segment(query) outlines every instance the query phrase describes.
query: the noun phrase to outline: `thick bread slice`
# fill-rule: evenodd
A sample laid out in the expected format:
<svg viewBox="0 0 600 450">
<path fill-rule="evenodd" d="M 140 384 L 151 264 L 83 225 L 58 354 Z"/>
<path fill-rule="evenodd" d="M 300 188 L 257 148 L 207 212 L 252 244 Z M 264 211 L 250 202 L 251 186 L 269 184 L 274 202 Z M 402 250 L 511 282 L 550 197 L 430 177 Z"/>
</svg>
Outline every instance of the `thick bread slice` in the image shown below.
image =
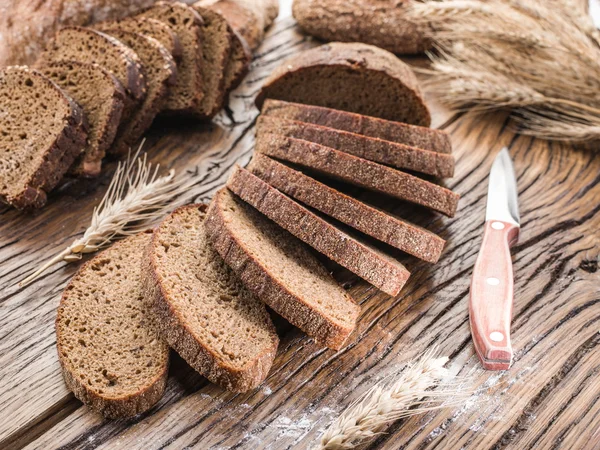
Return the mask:
<svg viewBox="0 0 600 450">
<path fill-rule="evenodd" d="M 225 17 L 232 29 L 239 33 L 242 38 L 246 41 L 251 50 L 256 50 L 262 42 L 264 37 L 264 32 L 273 22 L 279 12 L 278 0 L 200 0 L 194 5 L 210 8 L 214 10 Z"/>
<path fill-rule="evenodd" d="M 226 93 L 238 86 L 248 71 L 252 56 L 252 52 L 245 38 L 242 36 L 240 28 L 244 27 L 244 16 L 252 17 L 252 15 L 248 10 L 228 0 L 220 1 L 210 1 L 199 1 L 194 4 L 194 8 L 202 8 L 209 9 L 217 13 L 226 19 L 229 32 L 231 36 L 231 54 L 225 70 L 224 79 L 224 86 Z"/>
<path fill-rule="evenodd" d="M 211 381 L 226 389 L 238 392 L 245 392 L 258 386 L 267 376 L 275 356 L 278 345 L 278 338 L 270 317 L 263 303 L 244 287 L 207 240 L 204 227 L 206 205 L 190 205 L 178 209 L 165 219 L 155 231 L 152 240 L 147 247 L 144 265 L 145 279 L 145 301 L 152 308 L 154 324 L 166 341 L 195 369 Z"/>
<path fill-rule="evenodd" d="M 251 172 L 273 187 L 303 203 L 348 225 L 366 234 L 425 261 L 433 263 L 437 262 L 444 247 L 445 243 L 444 239 L 418 226 L 400 219 L 346 195 L 292 168 L 274 160 L 260 153 L 256 153 L 248 167 Z"/>
<path fill-rule="evenodd" d="M 437 152 L 450 154 L 452 150 L 450 139 L 448 134 L 442 130 L 434 129 L 401 123 L 329 108 L 282 101 L 281 100 L 267 99 L 264 104 L 261 114 L 265 115 L 315 124 L 406 145 Z"/>
<path fill-rule="evenodd" d="M 373 162 L 321 145 L 298 139 L 272 134 L 264 133 L 256 143 L 256 150 L 270 156 L 302 166 L 355 185 L 427 207 L 453 217 L 458 206 L 459 195 L 443 187 L 401 171 Z"/>
<path fill-rule="evenodd" d="M 142 62 L 143 72 L 147 87 L 147 94 L 129 119 L 122 122 L 120 126 L 114 143 L 109 152 L 115 154 L 125 154 L 143 135 L 150 127 L 155 117 L 163 108 L 167 100 L 169 88 L 175 84 L 176 78 L 176 65 L 172 56 L 161 43 L 154 38 L 133 32 L 118 30 L 105 30 L 105 33 L 109 34 L 134 50 Z"/>
<path fill-rule="evenodd" d="M 307 50 L 294 56 L 275 69 L 266 81 L 256 99 L 256 103 L 260 110 L 265 99 L 270 98 L 294 102 L 327 107 L 422 126 L 430 126 L 431 116 L 422 96 L 417 80 L 411 68 L 391 53 L 374 46 L 358 43 L 331 43 Z"/>
<path fill-rule="evenodd" d="M 178 71 L 176 84 L 170 89 L 166 107 L 167 112 L 179 114 L 183 113 L 192 114 L 198 109 L 204 94 L 204 81 L 202 75 L 203 50 L 202 45 L 202 27 L 203 23 L 202 19 L 194 9 L 180 2 L 169 3 L 159 2 L 152 7 L 142 12 L 138 17 L 156 19 L 170 26 L 179 39 L 182 54 L 177 67 Z"/>
<path fill-rule="evenodd" d="M 181 45 L 177 36 L 169 26 L 162 22 L 155 19 L 134 17 L 128 17 L 120 20 L 100 23 L 92 27 L 100 31 L 111 30 L 119 30 L 132 32 L 142 34 L 153 38 L 159 41 L 173 57 L 177 62 L 181 56 L 182 52 Z"/>
<path fill-rule="evenodd" d="M 107 418 L 119 418 L 130 417 L 148 410 L 162 397 L 166 385 L 169 361 L 169 348 L 155 333 L 149 325 L 147 308 L 142 301 L 141 264 L 144 249 L 151 240 L 151 233 L 145 232 L 119 241 L 83 265 L 65 289 L 58 310 L 56 321 L 57 347 L 64 378 L 68 388 L 84 403 Z"/>
<path fill-rule="evenodd" d="M 299 26 L 307 33 L 320 39 L 327 41 L 362 42 L 374 45 L 397 54 L 416 54 L 421 53 L 428 48 L 430 44 L 418 26 L 406 18 L 407 0 L 293 0 L 293 17 L 298 21 Z"/>
<path fill-rule="evenodd" d="M 389 295 L 397 295 L 408 279 L 410 274 L 400 262 L 372 246 L 359 237 L 342 230 L 269 185 L 248 171 L 237 166 L 227 184 L 228 188 L 242 199 L 292 234 L 318 251 L 362 278 Z"/>
<path fill-rule="evenodd" d="M 64 90 L 81 106 L 89 124 L 88 138 L 82 154 L 71 167 L 69 172 L 79 176 L 94 177 L 100 174 L 103 157 L 114 140 L 121 118 L 124 104 L 125 92 L 120 82 L 109 72 L 97 64 L 91 64 L 72 61 L 52 63 L 39 70 Z"/>
<path fill-rule="evenodd" d="M 316 143 L 366 159 L 402 169 L 407 169 L 440 177 L 452 177 L 454 173 L 454 158 L 450 155 L 431 151 L 353 133 L 313 124 L 263 115 L 257 121 L 257 140 L 264 133 L 278 134 Z"/>
<path fill-rule="evenodd" d="M 87 126 L 82 109 L 55 84 L 40 73 L 25 67 L 13 66 L 0 71 L 0 110 L 3 117 L 0 123 L 0 200 L 18 208 L 41 207 L 46 203 L 46 193 L 56 186 L 70 166 L 81 153 L 86 143 Z"/>
<path fill-rule="evenodd" d="M 203 20 L 202 65 L 202 76 L 204 83 L 204 95 L 199 107 L 194 113 L 201 118 L 210 119 L 222 108 L 225 95 L 225 72 L 231 53 L 232 35 L 225 19 L 218 13 L 210 9 L 196 6 L 193 8 L 199 13 Z"/>
<path fill-rule="evenodd" d="M 239 277 L 245 286 L 276 312 L 323 345 L 336 350 L 340 349 L 353 330 L 361 309 L 345 291 L 341 288 L 304 244 L 235 196 L 224 187 L 216 193 L 207 214 L 206 231 L 216 250 Z"/>
<path fill-rule="evenodd" d="M 38 60 L 38 66 L 47 65 L 51 62 L 66 61 L 74 61 L 99 64 L 114 75 L 122 83 L 127 95 L 122 116 L 126 120 L 146 94 L 146 86 L 139 57 L 131 49 L 117 40 L 103 33 L 88 28 L 76 27 L 65 27 L 58 31 L 45 51 Z"/>
</svg>

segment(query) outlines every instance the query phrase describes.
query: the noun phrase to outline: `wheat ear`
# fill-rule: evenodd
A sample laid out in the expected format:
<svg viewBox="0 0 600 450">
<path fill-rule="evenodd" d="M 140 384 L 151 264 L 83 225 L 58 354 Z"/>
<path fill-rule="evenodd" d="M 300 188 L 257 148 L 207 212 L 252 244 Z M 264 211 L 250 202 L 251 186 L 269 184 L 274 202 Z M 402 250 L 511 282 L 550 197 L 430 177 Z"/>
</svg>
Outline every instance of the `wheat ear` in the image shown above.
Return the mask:
<svg viewBox="0 0 600 450">
<path fill-rule="evenodd" d="M 90 225 L 82 237 L 77 239 L 61 252 L 56 255 L 19 283 L 19 287 L 26 286 L 35 280 L 50 267 L 62 261 L 70 262 L 80 260 L 83 254 L 95 252 L 109 244 L 114 239 L 135 234 L 143 230 L 171 210 L 187 201 L 190 187 L 195 183 L 192 177 L 175 177 L 175 173 L 172 169 L 166 176 L 158 176 L 159 165 L 148 163 L 146 154 L 140 155 L 143 141 L 136 153 L 124 162 L 119 162 L 108 189 L 99 205 L 94 209 Z"/>
<path fill-rule="evenodd" d="M 448 357 L 434 357 L 438 349 L 433 348 L 425 353 L 416 361 L 406 366 L 396 379 L 389 377 L 376 385 L 355 401 L 333 422 L 322 437 L 320 443 L 314 450 L 343 450 L 352 449 L 373 439 L 384 431 L 387 426 L 400 419 L 448 406 L 456 405 L 470 393 L 467 389 L 456 384 L 455 380 L 443 366 L 448 362 Z"/>
</svg>

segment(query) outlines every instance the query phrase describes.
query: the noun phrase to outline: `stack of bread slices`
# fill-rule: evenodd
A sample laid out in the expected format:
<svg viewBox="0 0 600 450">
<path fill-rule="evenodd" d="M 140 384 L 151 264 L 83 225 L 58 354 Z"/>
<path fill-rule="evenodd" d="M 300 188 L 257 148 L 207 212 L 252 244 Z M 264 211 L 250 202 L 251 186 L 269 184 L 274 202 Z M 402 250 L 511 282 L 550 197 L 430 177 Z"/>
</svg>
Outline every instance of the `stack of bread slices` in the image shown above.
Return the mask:
<svg viewBox="0 0 600 450">
<path fill-rule="evenodd" d="M 56 324 L 59 357 L 67 384 L 77 397 L 107 417 L 122 417 L 140 413 L 159 401 L 166 385 L 170 347 L 204 377 L 230 391 L 244 392 L 256 387 L 267 377 L 278 347 L 278 337 L 266 306 L 321 344 L 336 351 L 342 348 L 354 330 L 360 314 L 360 307 L 324 267 L 316 252 L 342 266 L 389 295 L 397 296 L 409 277 L 409 270 L 396 258 L 399 251 L 429 263 L 437 263 L 446 242 L 441 237 L 411 222 L 409 216 L 399 217 L 351 194 L 356 187 L 394 199 L 454 217 L 459 196 L 430 179 L 454 176 L 454 161 L 447 133 L 428 128 L 430 116 L 411 71 L 401 63 L 361 44 L 349 47 L 333 45 L 339 50 L 334 58 L 323 57 L 332 47 L 321 47 L 302 54 L 293 65 L 287 63 L 268 80 L 258 98 L 263 111 L 257 120 L 255 154 L 247 168 L 235 167 L 226 186 L 216 193 L 210 205 L 188 205 L 175 210 L 155 230 L 125 239 L 92 259 L 80 269 L 63 294 Z M 385 82 L 388 95 L 375 103 L 368 92 L 352 98 L 314 94 L 320 91 L 359 89 L 359 82 L 378 86 Z M 383 114 L 400 114 L 408 124 L 362 113 L 377 109 Z M 303 90 L 317 104 L 291 102 L 289 96 L 301 97 Z M 376 64 L 386 60 L 384 78 Z M 395 112 L 392 101 L 400 104 L 404 110 Z M 366 55 L 375 55 L 359 64 L 355 62 Z"/>
<path fill-rule="evenodd" d="M 241 0 L 203 0 L 191 6 L 181 3 L 159 2 L 134 16 L 117 21 L 99 23 L 86 27 L 71 26 L 60 29 L 37 60 L 34 68 L 13 66 L 0 71 L 0 100 L 5 118 L 0 126 L 0 200 L 18 208 L 39 207 L 45 205 L 47 192 L 55 187 L 65 174 L 95 178 L 100 172 L 105 154 L 123 155 L 141 138 L 158 114 L 186 114 L 202 119 L 211 119 L 222 107 L 229 91 L 237 86 L 247 72 L 251 57 L 251 47 L 257 46 L 263 30 L 273 19 L 272 12 L 266 17 Z"/>
<path fill-rule="evenodd" d="M 267 377 L 278 347 L 278 337 L 266 306 L 321 344 L 336 351 L 342 348 L 355 328 L 361 307 L 340 287 L 313 251 L 319 252 L 390 295 L 397 295 L 410 273 L 393 255 L 397 249 L 430 263 L 437 263 L 446 241 L 434 233 L 345 193 L 330 178 L 420 205 L 453 217 L 459 197 L 445 188 L 407 172 L 452 177 L 454 164 L 447 135 L 441 131 L 327 108 L 267 99 L 257 125 L 256 153 L 246 170 L 236 166 L 227 185 L 216 193 L 211 205 L 189 205 L 175 210 L 154 231 L 127 238 L 95 257 L 81 268 L 64 292 L 57 318 L 57 338 L 59 357 L 67 384 L 77 397 L 106 417 L 127 417 L 147 410 L 159 401 L 167 383 L 169 346 L 204 377 L 228 390 L 242 393 L 257 387 Z"/>
</svg>

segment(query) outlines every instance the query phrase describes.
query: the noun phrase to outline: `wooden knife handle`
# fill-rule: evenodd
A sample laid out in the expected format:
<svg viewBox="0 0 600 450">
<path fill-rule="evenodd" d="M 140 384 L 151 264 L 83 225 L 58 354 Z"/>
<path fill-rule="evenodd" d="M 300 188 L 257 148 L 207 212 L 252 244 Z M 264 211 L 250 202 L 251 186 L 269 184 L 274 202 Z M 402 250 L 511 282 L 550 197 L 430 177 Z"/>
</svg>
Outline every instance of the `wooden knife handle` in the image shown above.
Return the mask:
<svg viewBox="0 0 600 450">
<path fill-rule="evenodd" d="M 510 248 L 518 239 L 519 227 L 511 223 L 491 220 L 486 222 L 482 245 L 475 264 L 471 283 L 469 309 L 471 332 L 475 347 L 485 369 L 492 370 L 505 370 L 509 368 L 512 362 L 513 354 L 510 337 L 510 325 L 512 317 L 513 301 L 513 272 Z"/>
</svg>

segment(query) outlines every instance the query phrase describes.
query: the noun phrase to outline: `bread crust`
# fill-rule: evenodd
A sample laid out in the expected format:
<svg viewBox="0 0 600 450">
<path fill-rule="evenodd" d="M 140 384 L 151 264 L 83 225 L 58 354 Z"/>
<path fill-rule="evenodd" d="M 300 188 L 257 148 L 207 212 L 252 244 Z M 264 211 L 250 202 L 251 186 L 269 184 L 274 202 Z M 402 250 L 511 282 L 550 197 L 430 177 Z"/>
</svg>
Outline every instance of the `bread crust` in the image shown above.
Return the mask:
<svg viewBox="0 0 600 450">
<path fill-rule="evenodd" d="M 143 264 L 143 287 L 146 301 L 154 313 L 152 319 L 155 328 L 171 347 L 196 370 L 212 382 L 234 392 L 246 392 L 258 386 L 266 377 L 272 365 L 278 346 L 278 338 L 272 323 L 272 346 L 264 349 L 261 354 L 243 368 L 239 370 L 235 368 L 219 364 L 216 355 L 197 341 L 184 319 L 169 301 L 170 296 L 162 280 L 158 275 L 156 259 L 153 250 L 158 243 L 159 231 L 155 231 L 151 240 L 146 248 Z M 202 212 L 206 211 L 207 206 L 203 204 L 180 206 L 172 214 L 192 208 L 199 208 Z"/>
<path fill-rule="evenodd" d="M 287 92 L 287 85 L 298 75 L 308 76 L 312 70 L 331 69 L 341 74 L 351 74 L 362 79 L 367 74 L 380 77 L 393 83 L 400 90 L 396 92 L 387 92 L 389 99 L 375 98 L 376 94 L 370 94 L 367 88 L 363 93 L 365 97 L 361 102 L 370 102 L 370 106 L 386 101 L 401 100 L 410 104 L 411 108 L 392 108 L 380 117 L 389 120 L 395 120 L 421 126 L 431 126 L 431 115 L 425 103 L 415 75 L 411 68 L 391 53 L 377 47 L 365 44 L 332 42 L 305 51 L 287 60 L 272 72 L 265 82 L 256 99 L 257 108 L 261 109 L 266 98 L 276 98 L 273 93 L 277 88 Z M 324 104 L 328 99 L 320 97 L 315 99 L 320 106 L 333 107 L 367 115 L 366 111 L 356 111 L 357 107 L 340 98 L 335 98 L 336 105 Z M 317 88 L 305 80 L 304 85 L 308 93 Z M 322 82 L 319 77 L 314 83 Z M 406 97 L 401 99 L 398 95 L 402 95 Z M 281 100 L 292 100 L 287 97 Z M 305 100 L 300 103 L 310 103 Z M 331 100 L 335 97 L 327 97 Z"/>
<path fill-rule="evenodd" d="M 455 215 L 460 196 L 448 189 L 404 172 L 315 143 L 274 134 L 264 133 L 256 144 L 256 151 L 261 152 L 269 156 L 303 166 L 354 185 L 427 207 L 451 217 Z"/>
<path fill-rule="evenodd" d="M 5 69 L 5 71 L 17 71 L 34 76 L 49 88 L 57 92 L 61 101 L 67 105 L 68 112 L 63 119 L 65 126 L 55 138 L 45 152 L 45 156 L 37 169 L 29 178 L 24 185 L 24 189 L 20 194 L 12 196 L 0 194 L 0 200 L 19 209 L 31 208 L 38 208 L 44 206 L 47 200 L 47 195 L 60 181 L 71 165 L 80 154 L 86 142 L 88 125 L 82 110 L 79 106 L 54 83 L 38 71 L 22 66 L 13 66 Z"/>
<path fill-rule="evenodd" d="M 261 115 L 257 122 L 257 140 L 264 133 L 278 134 L 289 137 L 305 140 L 326 146 L 372 161 L 402 169 L 411 170 L 439 177 L 452 177 L 454 173 L 454 158 L 450 155 L 421 149 L 374 138 L 362 136 L 358 134 L 303 122 Z"/>
<path fill-rule="evenodd" d="M 374 138 L 386 140 L 440 153 L 452 154 L 452 146 L 448 133 L 442 130 L 435 129 L 386 120 L 374 117 L 318 106 L 295 103 L 272 99 L 265 99 L 261 114 L 270 116 L 325 126 Z"/>
<path fill-rule="evenodd" d="M 417 54 L 422 53 L 430 47 L 430 43 L 416 24 L 406 19 L 405 15 L 406 5 L 411 2 L 404 0 L 294 0 L 292 7 L 293 15 L 302 29 L 307 33 L 320 39 L 327 41 L 362 42 L 380 47 L 397 54 Z"/>
<path fill-rule="evenodd" d="M 255 258 L 250 254 L 248 250 L 235 234 L 223 212 L 225 208 L 223 204 L 223 196 L 234 195 L 224 187 L 216 193 L 209 207 L 205 224 L 208 237 L 217 251 L 229 266 L 239 277 L 245 286 L 275 311 L 314 339 L 318 343 L 332 349 L 337 350 L 341 349 L 354 328 L 332 320 L 319 313 L 306 303 L 304 299 L 293 293 L 290 289 Z M 350 322 L 354 324 L 360 312 L 360 308 L 347 293 L 342 291 L 349 304 L 355 306 Z M 306 256 L 312 259 L 312 254 Z"/>
<path fill-rule="evenodd" d="M 165 345 L 166 357 L 166 363 L 158 374 L 149 382 L 145 388 L 134 394 L 113 398 L 103 396 L 84 385 L 74 373 L 68 361 L 62 356 L 65 351 L 61 344 L 61 340 L 58 334 L 59 326 L 62 321 L 63 310 L 61 306 L 68 296 L 70 286 L 79 281 L 78 276 L 98 260 L 103 258 L 104 251 L 83 264 L 67 286 L 61 298 L 55 322 L 55 327 L 57 331 L 57 345 L 58 357 L 64 379 L 68 389 L 72 391 L 76 397 L 96 412 L 107 418 L 115 419 L 131 417 L 146 411 L 156 404 L 163 396 L 167 383 L 169 364 L 169 349 Z M 125 241 L 119 241 L 107 250 L 114 251 L 123 245 Z M 141 233 L 146 234 L 153 232 L 149 230 Z"/>
<path fill-rule="evenodd" d="M 433 263 L 437 262 L 445 245 L 444 239 L 418 226 L 395 217 L 344 194 L 294 169 L 272 159 L 260 153 L 256 153 L 248 167 L 251 172 L 273 187 L 303 203 L 324 213 L 366 234 L 425 261 Z"/>
</svg>

